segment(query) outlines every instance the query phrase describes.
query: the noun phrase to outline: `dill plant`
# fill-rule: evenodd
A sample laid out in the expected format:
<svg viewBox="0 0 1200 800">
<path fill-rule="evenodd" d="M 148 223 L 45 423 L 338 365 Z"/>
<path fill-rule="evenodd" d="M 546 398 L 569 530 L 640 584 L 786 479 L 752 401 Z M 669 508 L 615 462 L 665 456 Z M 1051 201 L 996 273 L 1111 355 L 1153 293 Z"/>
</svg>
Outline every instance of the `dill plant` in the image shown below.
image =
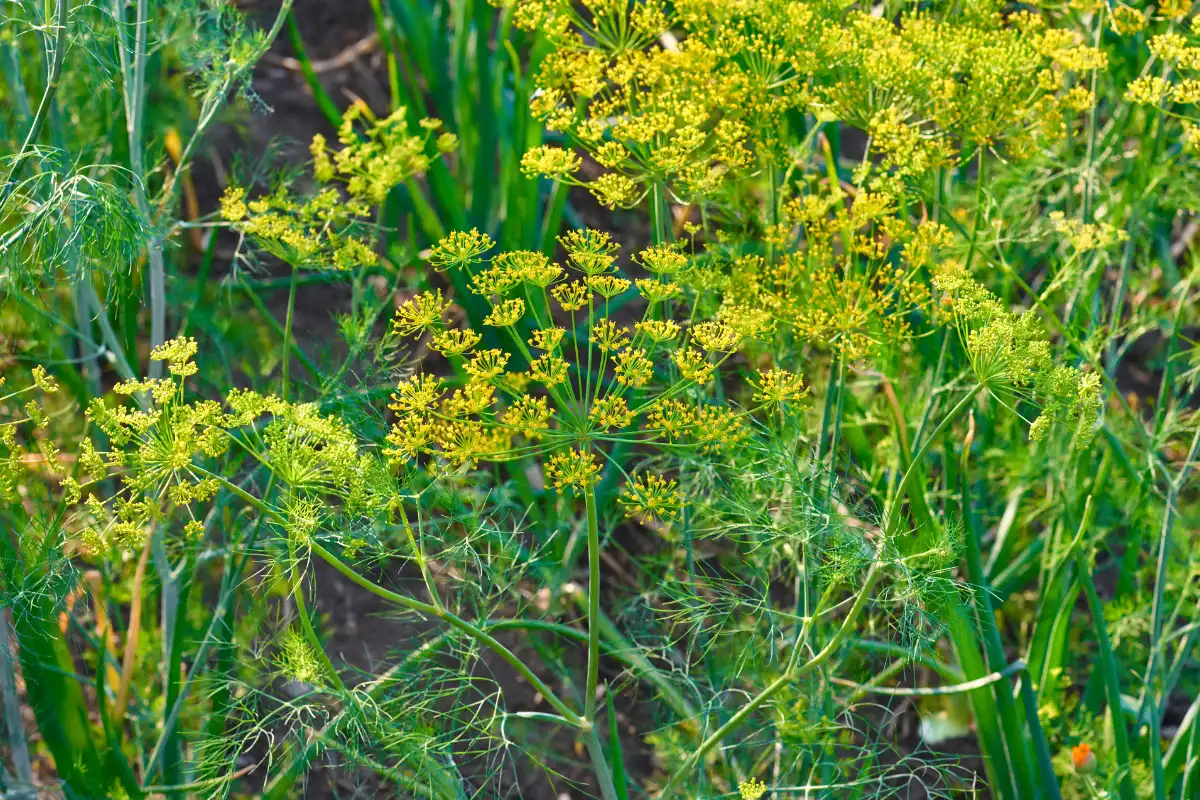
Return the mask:
<svg viewBox="0 0 1200 800">
<path fill-rule="evenodd" d="M 1144 7 L 1087 0 L 1023 4 L 708 0 L 497 0 L 493 3 L 373 4 L 389 66 L 390 111 L 322 102 L 337 135 L 311 142 L 313 193 L 230 185 L 214 221 L 238 235 L 237 261 L 266 254 L 290 269 L 282 324 L 258 300 L 280 368 L 241 387 L 214 366 L 224 347 L 197 333 L 164 340 L 152 289 L 146 370 L 126 362 L 109 394 L 79 388 L 73 405 L 45 371 L 30 371 L 3 401 L 4 487 L 15 504 L 34 494 L 51 521 L 27 514 L 4 580 L 25 669 L 62 697 L 59 714 L 38 717 L 61 780 L 77 792 L 104 771 L 107 792 L 295 795 L 323 761 L 416 797 L 534 796 L 546 786 L 605 797 L 1055 797 L 1190 798 L 1200 782 L 1195 545 L 1196 389 L 1194 215 L 1196 27 L 1189 2 Z M 64 637 L 47 635 L 81 564 L 151 563 L 171 598 L 171 563 L 194 565 L 209 548 L 223 558 L 219 612 L 239 622 L 185 650 L 205 679 L 164 685 L 167 705 L 193 723 L 191 736 L 101 768 L 97 747 L 65 756 L 99 729 L 130 752 L 100 658 L 95 724 Z M 337 608 L 321 591 L 336 574 L 401 617 L 400 640 L 385 661 L 362 668 L 336 650 Z M 309 279 L 350 285 L 345 358 L 321 358 L 296 322 L 298 286 Z M 578 225 L 556 237 L 569 198 L 638 212 L 651 243 L 620 248 L 625 232 Z M 452 70 L 426 40 L 406 65 L 398 46 L 444 23 L 454 32 Z M 110 192 L 107 201 L 129 232 L 155 221 L 141 196 Z M 491 101 L 510 90 L 530 107 L 512 111 L 513 137 L 495 145 Z M 937 749 L 939 724 L 973 736 L 981 761 L 960 761 Z M 926 741 L 912 753 L 894 728 L 917 717 Z M 136 241 L 152 274 L 162 234 L 148 229 Z M 412 210 L 406 249 L 391 235 L 397 208 Z M 1128 373 L 1149 364 L 1157 385 L 1128 392 Z M 68 248 L 48 233 L 30 245 L 51 254 Z M 492 204 L 493 168 L 505 177 L 505 201 Z M 60 446 L 77 458 L 47 481 Z M 471 117 L 461 99 L 486 93 L 484 112 Z M 38 183 L 5 189 L 28 205 Z M 488 80 L 502 47 L 514 62 Z M 1138 338 L 1157 341 L 1137 360 Z"/>
</svg>

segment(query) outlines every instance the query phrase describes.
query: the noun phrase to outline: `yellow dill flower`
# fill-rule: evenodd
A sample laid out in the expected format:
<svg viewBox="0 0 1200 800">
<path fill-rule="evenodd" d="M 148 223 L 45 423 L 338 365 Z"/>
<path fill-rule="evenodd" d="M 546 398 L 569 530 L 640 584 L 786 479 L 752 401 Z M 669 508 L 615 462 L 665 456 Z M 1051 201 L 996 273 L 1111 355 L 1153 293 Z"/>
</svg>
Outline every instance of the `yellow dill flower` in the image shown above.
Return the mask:
<svg viewBox="0 0 1200 800">
<path fill-rule="evenodd" d="M 1191 78 L 1180 81 L 1172 87 L 1169 94 L 1171 100 L 1176 103 L 1185 104 L 1200 104 L 1200 79 Z"/>
<path fill-rule="evenodd" d="M 552 388 L 567 381 L 569 364 L 560 357 L 550 354 L 546 354 L 534 360 L 529 369 L 529 375 L 532 379 L 540 382 L 548 388 Z"/>
<path fill-rule="evenodd" d="M 458 137 L 453 132 L 444 132 L 438 136 L 435 142 L 435 146 L 438 152 L 442 154 L 450 153 L 457 149 L 459 142 Z"/>
<path fill-rule="evenodd" d="M 702 452 L 710 453 L 735 446 L 748 435 L 739 415 L 727 408 L 711 406 L 704 406 L 697 412 L 695 422 L 691 432 L 694 439 L 699 445 Z"/>
<path fill-rule="evenodd" d="M 509 251 L 499 255 L 492 261 L 493 267 L 507 269 L 516 279 L 541 288 L 548 287 L 562 275 L 562 267 L 553 263 L 542 253 L 534 251 Z"/>
<path fill-rule="evenodd" d="M 473 293 L 488 298 L 505 296 L 520 284 L 522 279 L 519 271 L 504 263 L 500 263 L 482 270 L 472 275 L 470 288 Z"/>
<path fill-rule="evenodd" d="M 610 275 L 589 275 L 585 281 L 588 287 L 606 299 L 610 300 L 626 291 L 632 285 L 629 280 Z"/>
<path fill-rule="evenodd" d="M 1159 105 L 1172 87 L 1169 81 L 1157 76 L 1141 76 L 1130 83 L 1126 88 L 1125 99 L 1133 103 L 1143 105 Z"/>
<path fill-rule="evenodd" d="M 767 791 L 767 787 L 765 783 L 755 778 L 752 778 L 748 781 L 739 782 L 738 787 L 741 800 L 760 800 Z"/>
<path fill-rule="evenodd" d="M 684 270 L 687 265 L 687 257 L 670 246 L 654 246 L 640 252 L 634 260 L 649 272 L 656 274 L 673 274 Z"/>
<path fill-rule="evenodd" d="M 623 429 L 632 423 L 634 415 L 623 397 L 616 395 L 608 395 L 594 402 L 588 414 L 590 420 L 601 429 Z"/>
<path fill-rule="evenodd" d="M 556 147 L 544 145 L 528 150 L 522 158 L 521 165 L 522 173 L 531 178 L 543 176 L 561 180 L 570 177 L 578 170 L 582 162 L 580 158 L 573 152 Z"/>
<path fill-rule="evenodd" d="M 551 294 L 563 310 L 569 312 L 577 311 L 588 305 L 591 299 L 591 290 L 582 282 L 572 282 L 557 285 L 550 290 Z"/>
<path fill-rule="evenodd" d="M 589 229 L 575 229 L 557 239 L 568 253 L 568 262 L 572 267 L 588 276 L 601 275 L 611 270 L 615 261 L 614 253 L 618 246 L 611 241 L 611 237 L 606 233 Z"/>
<path fill-rule="evenodd" d="M 558 348 L 565 334 L 565 329 L 557 327 L 534 330 L 529 341 L 530 347 L 548 352 Z"/>
<path fill-rule="evenodd" d="M 320 134 L 314 135 L 309 148 L 313 159 L 313 176 L 320 183 L 327 183 L 334 179 L 335 169 L 329 154 L 326 138 Z"/>
<path fill-rule="evenodd" d="M 1143 11 L 1121 4 L 1112 10 L 1110 23 L 1114 32 L 1122 36 L 1132 35 L 1141 31 L 1146 27 L 1147 20 Z"/>
<path fill-rule="evenodd" d="M 600 466 L 595 461 L 593 456 L 578 449 L 571 449 L 567 451 L 554 454 L 546 465 L 546 475 L 549 483 L 558 490 L 567 488 L 586 489 L 594 483 L 596 474 L 600 472 Z"/>
<path fill-rule="evenodd" d="M 54 378 L 50 376 L 42 365 L 37 365 L 32 368 L 31 374 L 34 384 L 38 389 L 46 393 L 53 393 L 58 390 L 58 386 Z"/>
<path fill-rule="evenodd" d="M 753 307 L 748 304 L 730 303 L 721 307 L 718 313 L 718 320 L 730 329 L 735 332 L 738 337 L 755 339 L 760 338 L 773 332 L 775 327 L 774 321 L 766 309 Z"/>
<path fill-rule="evenodd" d="M 640 347 L 635 349 L 627 349 L 618 353 L 615 360 L 614 374 L 618 384 L 635 388 L 641 388 L 649 382 L 653 375 L 653 364 L 646 356 L 646 351 Z"/>
<path fill-rule="evenodd" d="M 400 465 L 416 457 L 418 453 L 426 451 L 433 441 L 434 427 L 432 420 L 426 416 L 415 414 L 404 415 L 394 423 L 386 439 L 389 446 L 382 451 L 392 465 Z"/>
<path fill-rule="evenodd" d="M 602 318 L 591 328 L 591 342 L 599 350 L 605 353 L 618 350 L 629 343 L 628 332 L 625 328 L 618 326 L 607 318 Z"/>
<path fill-rule="evenodd" d="M 729 352 L 736 349 L 741 337 L 732 327 L 721 322 L 707 321 L 698 324 L 692 328 L 692 338 L 709 351 Z"/>
<path fill-rule="evenodd" d="M 503 373 L 511 356 L 499 349 L 487 349 L 475 353 L 463 365 L 464 370 L 476 380 L 485 381 L 493 379 Z"/>
<path fill-rule="evenodd" d="M 497 327 L 508 327 L 516 324 L 525 313 L 525 302 L 519 298 L 506 300 L 495 306 L 484 320 L 485 325 Z"/>
<path fill-rule="evenodd" d="M 438 269 L 443 270 L 451 267 L 464 268 L 471 264 L 480 263 L 482 255 L 495 246 L 491 238 L 475 229 L 465 232 L 457 231 L 449 234 L 432 247 L 426 260 Z"/>
<path fill-rule="evenodd" d="M 637 331 L 653 343 L 658 344 L 674 340 L 681 330 L 679 324 L 671 320 L 642 320 L 635 325 Z"/>
<path fill-rule="evenodd" d="M 452 356 L 461 355 L 470 350 L 482 340 L 481 335 L 470 329 L 447 329 L 434 335 L 430 347 L 446 356 Z"/>
<path fill-rule="evenodd" d="M 249 212 L 245 200 L 246 192 L 244 188 L 230 184 L 224 191 L 219 201 L 220 216 L 228 222 L 239 222 L 246 218 Z"/>
<path fill-rule="evenodd" d="M 651 408 L 647 417 L 647 423 L 650 430 L 665 436 L 670 442 L 682 437 L 689 431 L 695 420 L 695 413 L 691 406 L 679 400 L 658 400 Z"/>
<path fill-rule="evenodd" d="M 547 398 L 526 395 L 521 398 L 501 415 L 502 423 L 514 429 L 526 438 L 535 441 L 541 439 L 545 431 L 549 429 L 549 424 L 554 412 L 549 408 Z"/>
<path fill-rule="evenodd" d="M 495 388 L 490 383 L 480 382 L 469 382 L 461 389 L 455 390 L 452 395 L 443 402 L 441 410 L 444 416 L 452 418 L 467 417 L 481 414 L 491 406 L 495 399 Z"/>
<path fill-rule="evenodd" d="M 666 479 L 658 475 L 647 473 L 635 474 L 632 481 L 626 484 L 618 500 L 628 516 L 635 516 L 645 521 L 653 519 L 669 522 L 677 518 L 682 506 L 682 497 L 676 481 Z"/>
<path fill-rule="evenodd" d="M 451 307 L 451 301 L 443 299 L 441 289 L 434 292 L 424 292 L 409 299 L 397 308 L 392 328 L 401 336 L 414 336 L 425 330 L 432 330 L 442 321 L 442 315 Z"/>
<path fill-rule="evenodd" d="M 641 195 L 637 184 L 631 179 L 624 175 L 614 172 L 607 172 L 587 184 L 588 189 L 601 204 L 610 209 L 633 207 L 639 200 Z"/>
<path fill-rule="evenodd" d="M 773 368 L 765 371 L 759 369 L 757 380 L 752 379 L 748 382 L 755 390 L 752 399 L 767 406 L 771 406 L 798 401 L 807 396 L 808 390 L 800 376 L 786 370 Z"/>
<path fill-rule="evenodd" d="M 663 302 L 676 296 L 681 292 L 677 284 L 669 282 L 662 282 L 650 279 L 638 279 L 636 283 L 637 289 L 651 304 Z"/>
<path fill-rule="evenodd" d="M 435 376 L 421 373 L 416 373 L 405 380 L 401 380 L 391 397 L 392 401 L 389 408 L 399 413 L 404 414 L 424 413 L 433 409 L 437 404 L 443 393 L 443 383 L 441 379 Z"/>
<path fill-rule="evenodd" d="M 191 337 L 180 337 L 168 341 L 153 349 L 150 356 L 151 360 L 167 362 L 169 372 L 174 375 L 184 377 L 195 374 L 198 368 L 192 359 L 198 351 L 198 345 L 195 339 Z"/>
<path fill-rule="evenodd" d="M 712 379 L 715 369 L 715 365 L 708 362 L 705 354 L 697 349 L 688 347 L 677 350 L 671 354 L 671 358 L 680 370 L 681 374 L 685 380 L 693 382 L 699 385 L 705 385 Z"/>
</svg>

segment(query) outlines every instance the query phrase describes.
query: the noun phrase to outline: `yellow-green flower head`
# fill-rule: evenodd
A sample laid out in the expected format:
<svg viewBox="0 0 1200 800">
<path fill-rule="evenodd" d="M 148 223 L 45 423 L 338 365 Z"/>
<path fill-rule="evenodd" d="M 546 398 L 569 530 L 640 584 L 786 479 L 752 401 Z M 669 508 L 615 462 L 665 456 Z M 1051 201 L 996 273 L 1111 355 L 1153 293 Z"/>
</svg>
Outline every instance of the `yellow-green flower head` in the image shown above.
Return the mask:
<svg viewBox="0 0 1200 800">
<path fill-rule="evenodd" d="M 494 379 L 503 373 L 510 359 L 510 355 L 498 349 L 488 349 L 475 352 L 471 358 L 464 363 L 464 368 L 473 379 L 485 381 Z"/>
<path fill-rule="evenodd" d="M 647 424 L 650 431 L 670 441 L 675 441 L 686 435 L 690 430 L 695 421 L 695 413 L 692 407 L 682 401 L 669 399 L 656 401 L 648 413 Z"/>
<path fill-rule="evenodd" d="M 434 334 L 430 347 L 445 356 L 459 356 L 469 351 L 482 340 L 482 336 L 473 330 L 467 329 L 449 329 Z"/>
<path fill-rule="evenodd" d="M 673 274 L 683 271 L 687 266 L 688 261 L 686 256 L 669 246 L 656 246 L 644 250 L 635 257 L 635 261 L 649 272 L 656 274 Z"/>
<path fill-rule="evenodd" d="M 765 783 L 755 778 L 752 778 L 748 781 L 739 782 L 738 787 L 741 800 L 760 800 L 767 791 L 767 787 Z"/>
<path fill-rule="evenodd" d="M 591 289 L 606 299 L 610 300 L 628 290 L 631 285 L 631 281 L 611 275 L 591 275 L 586 278 L 586 285 Z"/>
<path fill-rule="evenodd" d="M 602 318 L 591 328 L 591 343 L 599 350 L 605 353 L 618 350 L 629 343 L 628 332 L 625 328 L 618 326 L 607 318 Z"/>
<path fill-rule="evenodd" d="M 618 353 L 615 359 L 614 376 L 620 385 L 635 388 L 643 387 L 653 378 L 653 364 L 646 356 L 646 351 L 642 348 L 629 348 Z"/>
<path fill-rule="evenodd" d="M 683 504 L 682 497 L 676 481 L 666 479 L 658 475 L 647 473 L 635 474 L 632 481 L 626 484 L 618 500 L 627 515 L 639 517 L 644 521 L 657 520 L 668 522 L 675 520 L 678 516 Z"/>
<path fill-rule="evenodd" d="M 440 288 L 433 292 L 424 292 L 399 305 L 392 325 L 397 334 L 404 336 L 413 336 L 425 331 L 432 331 L 441 323 L 443 314 L 450 308 L 451 302 L 443 298 Z"/>
<path fill-rule="evenodd" d="M 671 282 L 665 282 L 649 279 L 637 279 L 636 285 L 639 292 L 651 303 L 660 303 L 677 296 L 680 292 L 679 286 Z"/>
<path fill-rule="evenodd" d="M 500 302 L 495 306 L 484 320 L 485 325 L 496 327 L 506 327 L 514 325 L 521 319 L 525 312 L 525 302 L 518 297 Z"/>
<path fill-rule="evenodd" d="M 166 361 L 171 374 L 183 377 L 195 374 L 198 368 L 191 360 L 198 351 L 198 346 L 194 338 L 188 337 L 181 337 L 166 342 L 153 349 L 150 356 L 153 361 Z"/>
<path fill-rule="evenodd" d="M 575 229 L 557 238 L 559 242 L 567 253 L 570 263 L 585 274 L 597 274 L 607 271 L 613 262 L 618 246 L 608 233 L 591 229 Z M 597 264 L 602 264 L 602 268 L 597 268 Z"/>
<path fill-rule="evenodd" d="M 536 349 L 548 352 L 552 351 L 558 348 L 566 332 L 564 328 L 557 327 L 534 330 L 531 335 L 530 342 L 530 346 Z"/>
<path fill-rule="evenodd" d="M 765 371 L 759 369 L 757 380 L 753 379 L 748 382 L 755 390 L 753 400 L 769 407 L 787 403 L 794 403 L 807 396 L 808 390 L 800 376 L 786 370 L 773 368 Z"/>
<path fill-rule="evenodd" d="M 569 488 L 581 490 L 586 489 L 593 484 L 600 469 L 593 456 L 578 449 L 572 449 L 552 455 L 546 466 L 546 476 L 549 483 L 558 490 Z"/>
<path fill-rule="evenodd" d="M 672 320 L 651 320 L 640 320 L 635 326 L 638 332 L 653 344 L 660 344 L 675 340 L 681 329 L 679 325 Z"/>
<path fill-rule="evenodd" d="M 736 349 L 741 339 L 739 333 L 732 327 L 721 322 L 707 321 L 698 324 L 692 328 L 692 339 L 709 351 L 729 352 Z"/>
<path fill-rule="evenodd" d="M 559 284 L 551 289 L 551 294 L 565 312 L 574 312 L 580 310 L 589 304 L 591 299 L 591 290 L 581 281 Z"/>
<path fill-rule="evenodd" d="M 58 386 L 54 378 L 50 376 L 42 365 L 36 365 L 32 370 L 32 378 L 36 387 L 40 390 L 46 393 L 53 393 L 58 390 Z"/>
<path fill-rule="evenodd" d="M 527 151 L 522 158 L 521 164 L 522 172 L 529 178 L 544 176 L 561 180 L 572 176 L 581 166 L 582 161 L 574 152 L 551 146 L 540 146 Z"/>
<path fill-rule="evenodd" d="M 530 440 L 537 440 L 542 438 L 543 433 L 549 429 L 549 423 L 553 416 L 553 411 L 549 407 L 547 398 L 524 395 L 505 411 L 502 417 L 502 422 Z"/>
<path fill-rule="evenodd" d="M 632 423 L 634 415 L 625 399 L 618 395 L 611 394 L 597 400 L 589 410 L 588 417 L 597 427 L 607 430 L 617 430 L 625 428 Z"/>
<path fill-rule="evenodd" d="M 438 377 L 421 373 L 417 373 L 406 379 L 399 382 L 396 390 L 392 395 L 392 402 L 388 407 L 401 414 L 422 413 L 430 411 L 436 406 L 444 392 L 442 380 Z"/>
<path fill-rule="evenodd" d="M 685 380 L 701 385 L 705 385 L 712 380 L 716 366 L 708 361 L 704 353 L 694 348 L 688 347 L 676 350 L 671 354 L 671 358 L 679 369 L 681 374 Z"/>
<path fill-rule="evenodd" d="M 481 256 L 496 246 L 491 238 L 475 229 L 468 232 L 453 231 L 432 247 L 427 258 L 428 262 L 440 270 L 451 268 L 463 268 L 482 261 Z"/>
<path fill-rule="evenodd" d="M 531 364 L 529 370 L 530 377 L 544 385 L 548 388 L 552 388 L 566 382 L 569 370 L 569 364 L 562 358 L 552 354 L 546 354 L 534 360 Z"/>
<path fill-rule="evenodd" d="M 486 298 L 503 297 L 522 283 L 522 277 L 519 271 L 504 263 L 500 263 L 474 273 L 471 279 L 470 289 L 473 293 Z"/>
</svg>

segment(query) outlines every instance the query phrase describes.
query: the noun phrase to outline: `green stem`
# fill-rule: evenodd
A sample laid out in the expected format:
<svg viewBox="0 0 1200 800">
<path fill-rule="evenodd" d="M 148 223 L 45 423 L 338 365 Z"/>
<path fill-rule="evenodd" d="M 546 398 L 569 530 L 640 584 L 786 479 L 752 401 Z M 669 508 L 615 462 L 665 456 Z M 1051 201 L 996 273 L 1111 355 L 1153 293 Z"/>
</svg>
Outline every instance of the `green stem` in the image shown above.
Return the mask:
<svg viewBox="0 0 1200 800">
<path fill-rule="evenodd" d="M 589 484 L 585 494 L 589 580 L 588 585 L 588 663 L 585 695 L 584 700 L 584 719 L 594 723 L 600 652 L 600 548 L 596 502 L 594 486 Z"/>
<path fill-rule="evenodd" d="M 889 535 L 894 534 L 900 519 L 899 506 L 902 502 L 914 477 L 919 471 L 920 464 L 933 442 L 937 441 L 942 433 L 967 409 L 976 396 L 984 387 L 977 383 L 951 410 L 925 440 L 913 456 L 909 467 L 905 472 L 898 486 L 890 512 L 885 515 L 884 529 Z"/>
<path fill-rule="evenodd" d="M 318 657 L 335 688 L 342 694 L 346 693 L 346 687 L 337 670 L 328 656 L 322 643 L 314 627 L 304 594 L 303 582 L 300 578 L 296 564 L 292 563 L 289 567 L 292 596 L 296 605 L 297 615 L 306 638 Z M 292 557 L 294 562 L 295 556 L 294 551 Z M 290 542 L 288 548 L 292 550 Z"/>
<path fill-rule="evenodd" d="M 293 338 L 292 334 L 294 311 L 297 289 L 297 278 L 299 271 L 296 267 L 292 266 L 291 276 L 283 336 L 282 375 L 282 386 L 281 397 L 286 403 L 289 398 L 290 354 Z"/>
<path fill-rule="evenodd" d="M 977 248 L 977 242 L 983 214 L 983 207 L 985 176 L 985 165 L 984 150 L 981 146 L 979 151 L 977 173 L 976 200 L 976 211 L 973 223 L 968 253 L 965 260 L 964 269 L 969 270 Z"/>
<path fill-rule="evenodd" d="M 584 739 L 602 795 L 605 800 L 619 800 L 613 781 L 611 771 L 608 764 L 596 729 L 593 727 L 584 734 Z"/>
</svg>

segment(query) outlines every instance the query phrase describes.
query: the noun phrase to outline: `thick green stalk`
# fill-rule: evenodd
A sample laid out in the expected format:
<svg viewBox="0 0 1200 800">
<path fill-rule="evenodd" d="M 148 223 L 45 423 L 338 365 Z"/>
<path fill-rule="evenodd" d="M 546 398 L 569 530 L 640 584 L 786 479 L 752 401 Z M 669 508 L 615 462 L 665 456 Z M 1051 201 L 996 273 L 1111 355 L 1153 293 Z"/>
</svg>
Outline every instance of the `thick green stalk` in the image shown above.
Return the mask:
<svg viewBox="0 0 1200 800">
<path fill-rule="evenodd" d="M 613 781 L 611 771 L 609 767 L 596 728 L 592 727 L 584 733 L 584 741 L 590 757 L 597 780 L 600 786 L 602 797 L 606 800 L 619 800 Z"/>
<path fill-rule="evenodd" d="M 282 386 L 281 397 L 286 402 L 289 398 L 290 356 L 293 340 L 292 334 L 295 302 L 297 290 L 297 278 L 299 271 L 296 267 L 292 265 L 291 276 L 283 336 L 282 377 Z M 294 346 L 299 347 L 297 342 Z"/>
<path fill-rule="evenodd" d="M 585 492 L 585 502 L 587 522 L 587 543 L 589 576 L 588 591 L 588 662 L 583 716 L 586 721 L 594 724 L 600 652 L 600 548 L 596 502 L 594 486 L 589 484 Z"/>
</svg>

